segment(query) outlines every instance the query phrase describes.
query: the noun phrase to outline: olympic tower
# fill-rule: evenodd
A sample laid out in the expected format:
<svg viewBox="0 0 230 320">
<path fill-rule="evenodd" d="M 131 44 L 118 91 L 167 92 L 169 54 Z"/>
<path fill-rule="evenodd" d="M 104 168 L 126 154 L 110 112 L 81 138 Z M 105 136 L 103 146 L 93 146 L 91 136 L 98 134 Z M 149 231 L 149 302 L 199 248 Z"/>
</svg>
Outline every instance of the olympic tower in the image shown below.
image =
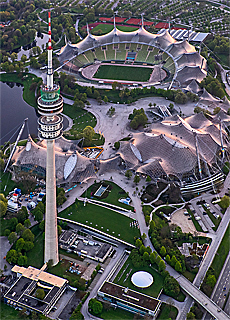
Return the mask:
<svg viewBox="0 0 230 320">
<path fill-rule="evenodd" d="M 60 88 L 58 84 L 53 83 L 52 53 L 51 36 L 51 14 L 49 11 L 48 16 L 48 33 L 49 37 L 48 44 L 48 57 L 47 80 L 47 84 L 43 84 L 41 87 L 41 96 L 37 99 L 38 107 L 38 111 L 41 116 L 38 120 L 38 131 L 39 138 L 46 140 L 47 146 L 46 173 L 46 203 L 45 226 L 45 249 L 44 262 L 51 260 L 53 265 L 55 265 L 59 262 L 58 251 L 57 217 L 56 198 L 56 185 L 55 162 L 55 148 L 54 150 L 55 139 L 62 137 L 63 120 L 60 114 L 63 109 L 63 99 L 60 93 Z"/>
</svg>

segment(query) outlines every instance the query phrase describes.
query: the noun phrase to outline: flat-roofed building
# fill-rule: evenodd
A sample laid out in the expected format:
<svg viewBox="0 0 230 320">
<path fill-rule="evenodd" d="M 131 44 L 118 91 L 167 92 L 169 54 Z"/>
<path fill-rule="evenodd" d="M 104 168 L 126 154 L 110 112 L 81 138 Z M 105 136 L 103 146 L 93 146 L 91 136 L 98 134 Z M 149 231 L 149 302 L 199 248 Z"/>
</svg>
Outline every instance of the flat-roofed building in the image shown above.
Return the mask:
<svg viewBox="0 0 230 320">
<path fill-rule="evenodd" d="M 149 315 L 156 319 L 160 309 L 161 304 L 160 300 L 154 298 L 122 286 L 109 282 L 105 281 L 100 288 L 98 292 L 98 296 L 104 300 L 109 302 L 114 305 L 120 308 L 128 311 L 134 313 L 139 313 L 144 316 L 145 315 Z"/>
<path fill-rule="evenodd" d="M 10 289 L 6 293 L 4 296 L 4 302 L 12 307 L 20 309 L 25 308 L 31 311 L 35 311 L 47 315 L 60 298 L 64 292 L 68 284 L 68 280 L 61 278 L 46 272 L 41 268 L 40 270 L 29 266 L 28 268 L 20 267 L 16 265 L 12 268 L 12 272 L 17 273 L 17 279 Z M 45 296 L 43 300 L 36 298 L 36 291 L 38 288 L 43 289 L 45 293 Z"/>
</svg>

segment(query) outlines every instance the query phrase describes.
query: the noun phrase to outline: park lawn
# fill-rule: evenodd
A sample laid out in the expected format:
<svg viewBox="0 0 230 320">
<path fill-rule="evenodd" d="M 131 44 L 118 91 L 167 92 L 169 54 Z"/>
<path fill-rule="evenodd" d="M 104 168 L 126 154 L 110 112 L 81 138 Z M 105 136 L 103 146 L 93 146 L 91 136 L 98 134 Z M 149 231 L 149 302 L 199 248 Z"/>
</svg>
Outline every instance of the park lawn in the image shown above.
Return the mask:
<svg viewBox="0 0 230 320">
<path fill-rule="evenodd" d="M 64 259 L 60 261 L 59 262 L 56 266 L 52 267 L 46 271 L 48 271 L 48 272 L 62 278 L 68 279 L 70 286 L 74 286 L 74 282 L 77 280 L 79 280 L 81 276 L 74 273 L 73 274 L 68 271 L 68 270 L 71 265 L 70 261 Z"/>
<path fill-rule="evenodd" d="M 113 309 L 112 306 L 109 310 L 105 310 L 104 307 L 102 312 L 99 316 L 100 318 L 106 320 L 133 320 L 134 314 L 125 310 L 123 310 L 119 308 Z"/>
<path fill-rule="evenodd" d="M 160 308 L 160 312 L 157 318 L 157 320 L 164 320 L 168 319 L 175 320 L 177 316 L 178 312 L 177 308 L 173 306 L 168 305 L 164 303 L 163 302 Z"/>
<path fill-rule="evenodd" d="M 160 292 L 163 287 L 164 279 L 157 271 L 149 266 L 143 266 L 139 268 L 136 268 L 133 266 L 131 258 L 128 258 L 127 260 L 116 277 L 114 281 L 114 283 L 115 283 L 122 286 L 127 287 L 132 290 L 148 295 L 152 297 L 157 298 Z M 132 284 L 131 279 L 132 275 L 138 271 L 145 271 L 150 273 L 153 277 L 154 281 L 152 285 L 150 287 L 143 289 L 137 287 Z M 128 272 L 130 272 L 130 273 L 126 281 L 124 281 L 127 276 Z M 121 277 L 121 275 L 124 269 L 125 271 L 124 273 Z"/>
<path fill-rule="evenodd" d="M 153 70 L 152 68 L 142 67 L 125 66 L 109 65 L 101 65 L 98 69 L 96 73 L 94 74 L 94 78 L 103 79 L 111 79 L 131 81 L 137 81 L 141 82 L 148 81 Z"/>
<path fill-rule="evenodd" d="M 215 256 L 211 266 L 214 270 L 216 279 L 218 279 L 220 273 L 223 267 L 225 261 L 230 250 L 230 241 L 229 243 L 230 235 L 230 225 L 229 225 L 222 240 L 217 252 Z"/>
<path fill-rule="evenodd" d="M 111 204 L 124 208 L 128 210 L 132 210 L 134 209 L 133 207 L 122 203 L 118 201 L 120 198 L 124 198 L 128 197 L 128 192 L 127 194 L 124 190 L 114 183 L 109 181 L 103 181 L 103 183 L 96 183 L 92 185 L 88 188 L 86 192 L 85 192 L 81 195 L 82 197 L 86 196 L 90 197 L 91 193 L 94 192 L 92 193 L 96 192 L 99 187 L 104 183 L 108 184 L 113 188 L 109 191 L 107 191 L 103 194 L 107 194 L 107 196 L 105 198 L 101 197 L 94 197 L 96 200 Z"/>
<path fill-rule="evenodd" d="M 28 266 L 32 266 L 39 269 L 43 266 L 44 262 L 44 242 L 43 233 L 39 228 L 39 223 L 31 228 L 31 231 L 34 233 L 35 237 L 34 244 L 34 248 L 31 250 L 27 252 L 27 259 L 28 257 L 27 264 Z"/>
<path fill-rule="evenodd" d="M 0 174 L 0 193 L 3 193 L 6 197 L 9 193 L 9 192 L 14 190 L 17 186 L 16 182 L 11 180 L 11 173 L 7 172 L 3 173 L 3 171 L 1 171 Z M 5 186 L 7 186 L 6 188 L 5 190 Z"/>
<path fill-rule="evenodd" d="M 16 311 L 14 308 L 7 305 L 1 301 L 0 302 L 0 319 L 9 320 L 16 320 L 20 319 L 17 309 Z"/>
<path fill-rule="evenodd" d="M 112 23 L 110 24 L 101 23 L 91 30 L 91 33 L 94 34 L 99 30 L 103 31 L 102 32 L 102 34 L 105 34 L 109 32 L 114 29 L 114 27 Z M 125 26 L 117 25 L 116 28 L 122 31 L 126 32 L 130 32 L 136 30 L 138 30 L 138 28 L 136 27 Z"/>
<path fill-rule="evenodd" d="M 99 230 L 103 232 L 125 241 L 132 244 L 135 242 L 134 237 L 136 238 L 140 237 L 140 232 L 138 228 L 130 227 L 130 223 L 134 220 L 126 216 L 102 207 L 87 203 L 85 207 L 83 202 L 79 202 L 78 205 L 74 204 L 69 207 L 58 214 L 59 217 L 64 218 L 81 223 Z"/>
<path fill-rule="evenodd" d="M 87 126 L 91 126 L 93 129 L 96 125 L 97 121 L 96 122 L 96 117 L 91 113 L 86 110 L 79 107 L 73 107 L 72 105 L 64 104 L 63 111 L 63 113 L 73 119 L 73 126 L 69 131 L 70 135 L 72 135 L 82 133 L 83 129 Z M 98 139 L 95 142 L 101 143 L 100 142 L 96 133 L 94 139 Z M 71 137 L 66 135 L 67 140 L 68 139 L 74 139 Z M 104 143 L 104 142 L 100 144 L 97 145 L 100 145 Z"/>
<path fill-rule="evenodd" d="M 19 78 L 17 73 L 4 73 L 0 75 L 0 80 L 4 82 L 13 82 L 22 84 L 24 86 L 23 91 L 23 97 L 24 101 L 33 107 L 37 108 L 37 102 L 35 97 L 35 93 L 32 89 L 32 91 L 29 89 L 32 83 L 36 79 L 37 81 L 37 76 L 33 74 L 29 73 L 23 73 L 24 77 L 26 76 L 27 77 L 23 80 L 20 78 Z"/>
</svg>

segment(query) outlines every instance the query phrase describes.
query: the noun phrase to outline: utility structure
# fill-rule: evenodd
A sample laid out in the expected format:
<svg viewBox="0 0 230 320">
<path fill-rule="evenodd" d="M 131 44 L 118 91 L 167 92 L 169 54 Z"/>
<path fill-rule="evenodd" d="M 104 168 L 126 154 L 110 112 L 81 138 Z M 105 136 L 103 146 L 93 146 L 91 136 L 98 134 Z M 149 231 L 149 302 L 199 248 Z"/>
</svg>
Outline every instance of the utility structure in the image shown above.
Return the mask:
<svg viewBox="0 0 230 320">
<path fill-rule="evenodd" d="M 63 109 L 63 99 L 60 93 L 60 88 L 58 84 L 53 83 L 52 53 L 51 36 L 51 13 L 48 11 L 48 33 L 49 37 L 48 44 L 48 56 L 47 79 L 47 84 L 43 84 L 41 87 L 41 96 L 37 99 L 38 107 L 38 111 L 41 116 L 38 120 L 38 134 L 40 139 L 46 140 L 47 146 L 46 171 L 46 203 L 45 226 L 45 248 L 44 261 L 45 263 L 51 260 L 53 265 L 55 265 L 59 262 L 58 251 L 57 217 L 56 198 L 56 185 L 55 162 L 55 148 L 54 150 L 55 140 L 62 136 L 63 120 L 60 114 Z"/>
</svg>

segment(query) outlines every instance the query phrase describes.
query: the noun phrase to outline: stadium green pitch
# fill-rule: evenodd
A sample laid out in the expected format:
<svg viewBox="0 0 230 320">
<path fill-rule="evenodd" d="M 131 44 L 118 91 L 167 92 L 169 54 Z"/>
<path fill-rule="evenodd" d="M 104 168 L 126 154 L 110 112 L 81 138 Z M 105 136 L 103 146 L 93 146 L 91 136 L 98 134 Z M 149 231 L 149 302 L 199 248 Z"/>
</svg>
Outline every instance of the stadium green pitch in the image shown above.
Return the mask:
<svg viewBox="0 0 230 320">
<path fill-rule="evenodd" d="M 144 82 L 148 81 L 153 70 L 154 69 L 146 67 L 128 66 L 107 65 L 101 65 L 98 69 L 96 73 L 94 74 L 93 78 L 102 79 L 116 80 L 133 81 Z"/>
</svg>

